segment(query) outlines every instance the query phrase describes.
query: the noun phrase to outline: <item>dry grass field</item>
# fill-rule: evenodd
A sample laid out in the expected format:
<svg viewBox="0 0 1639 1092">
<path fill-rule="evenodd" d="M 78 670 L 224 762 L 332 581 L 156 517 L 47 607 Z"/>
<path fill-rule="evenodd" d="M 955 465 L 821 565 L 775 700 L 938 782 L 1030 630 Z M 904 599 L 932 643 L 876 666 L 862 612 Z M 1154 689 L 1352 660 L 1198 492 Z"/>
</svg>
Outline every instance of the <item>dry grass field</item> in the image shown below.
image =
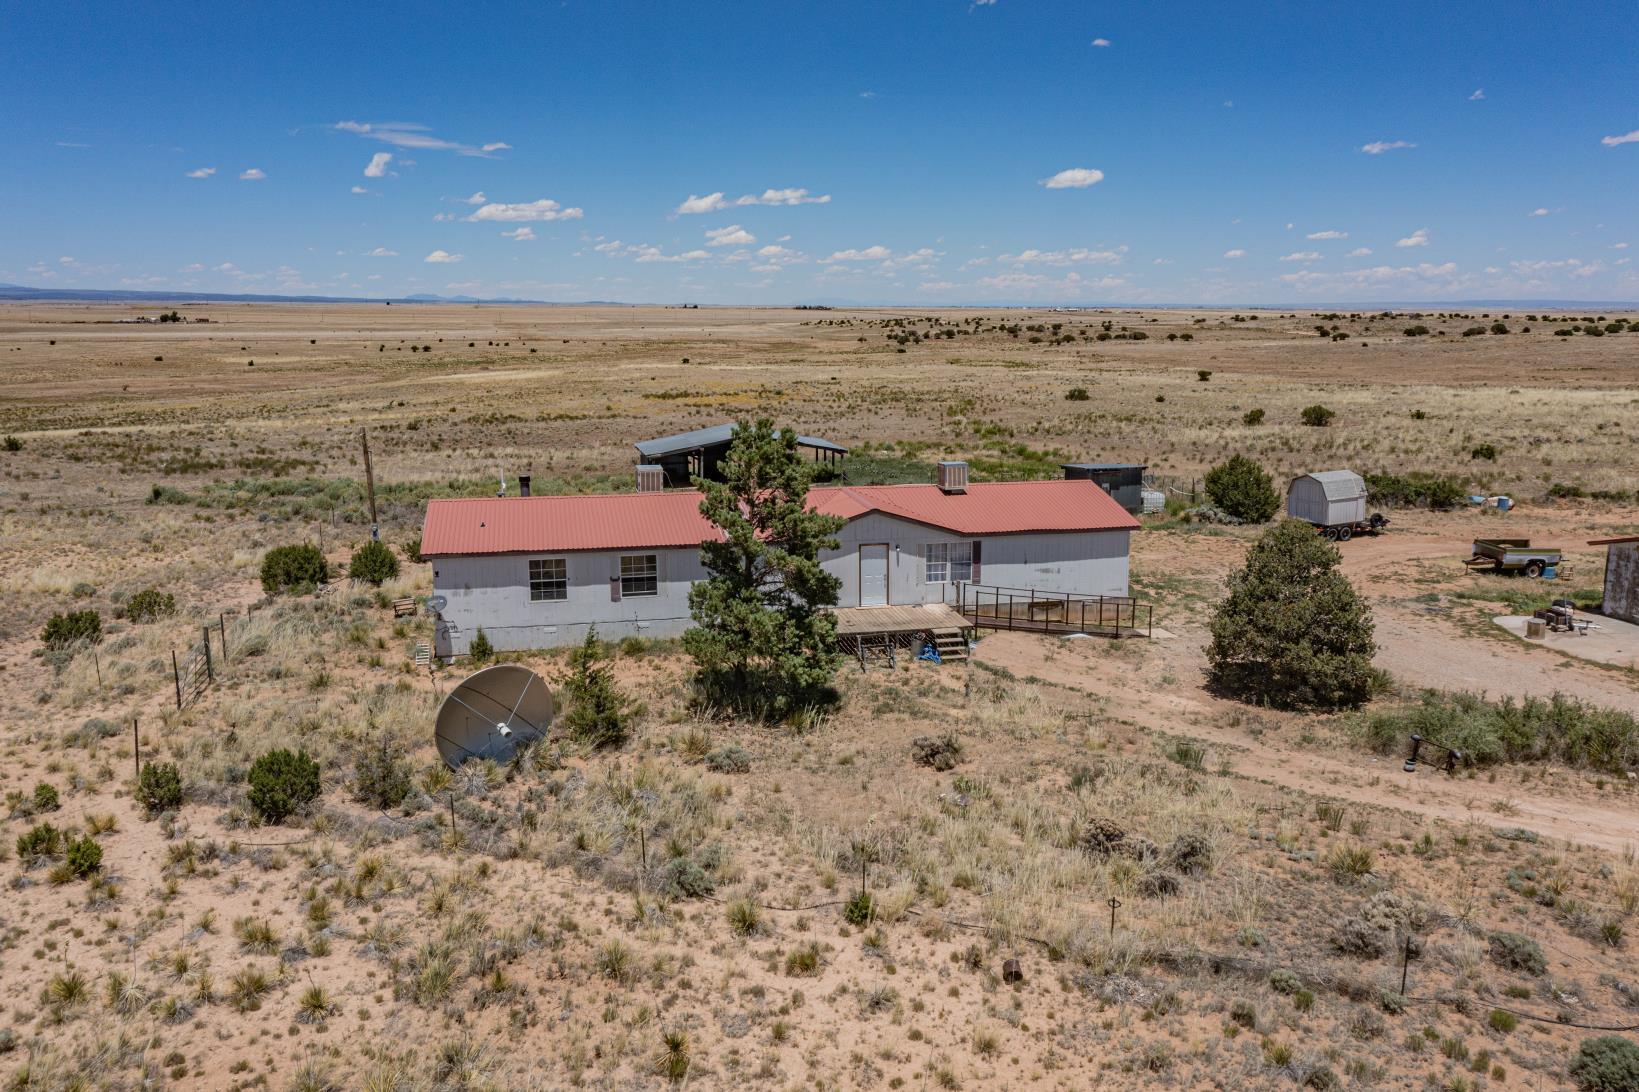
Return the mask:
<svg viewBox="0 0 1639 1092">
<path fill-rule="evenodd" d="M 428 675 L 410 662 L 428 620 L 392 618 L 390 598 L 430 591 L 428 566 L 408 562 L 397 582 L 266 601 L 256 574 L 266 549 L 308 540 L 340 563 L 368 537 L 358 430 L 369 428 L 385 541 L 411 543 L 427 496 L 494 491 L 497 475 L 533 474 L 536 492 L 629 488 L 634 441 L 757 413 L 851 446 L 882 475 L 918 475 L 940 457 L 969 458 L 977 477 L 1049 477 L 1071 459 L 1140 461 L 1181 488 L 1236 451 L 1277 474 L 1332 468 L 1446 475 L 1520 502 L 1515 512 L 1395 510 L 1389 534 L 1344 545 L 1345 569 L 1373 606 L 1381 666 L 1403 687 L 1577 698 L 1639 715 L 1639 675 L 1509 637 L 1489 621 L 1547 593 L 1525 581 L 1469 575 L 1459 563 L 1473 537 L 1504 532 L 1564 546 L 1568 589 L 1598 588 L 1603 556 L 1586 539 L 1639 529 L 1639 337 L 1614 315 L 808 310 L 443 306 L 182 305 L 183 324 L 135 324 L 157 307 L 0 304 L 0 473 L 0 877 L 0 1077 L 8 1088 L 406 1089 L 727 1087 L 810 1088 L 1561 1088 L 1585 1027 L 1639 1025 L 1639 787 L 1632 773 L 1541 762 L 1411 774 L 1361 744 L 1361 718 L 1251 710 L 1203 687 L 1208 612 L 1256 532 L 1150 517 L 1133 541 L 1133 585 L 1163 630 L 1150 642 L 985 636 L 971 665 L 842 671 L 842 705 L 814 723 L 779 728 L 710 720 L 689 709 L 686 659 L 668 645 L 626 645 L 616 670 L 647 708 L 631 743 L 593 754 L 554 740 L 507 768 L 443 770 L 431 743 L 431 716 L 463 665 Z M 303 747 L 323 765 L 319 803 L 281 826 L 259 826 L 246 803 L 246 768 L 273 746 Z M 402 807 L 381 812 L 356 798 L 357 760 L 386 743 L 408 752 L 415 784 Z M 152 819 L 133 801 L 132 721 L 147 759 L 179 764 L 186 803 Z M 215 684 L 179 713 L 171 668 L 210 625 L 227 639 Z M 42 821 L 103 849 L 88 879 L 17 842 Z M 86 608 L 103 616 L 101 645 L 63 654 L 41 649 L 48 616 Z M 951 731 L 961 760 L 944 773 L 914 763 L 911 740 Z M 151 586 L 175 595 L 177 614 L 141 624 L 123 616 L 131 595 Z M 552 679 L 562 655 L 518 657 Z M 1304 407 L 1335 410 L 1330 426 L 1304 426 Z M 1549 500 L 1554 484 L 1598 496 Z M 863 882 L 872 913 L 848 912 Z"/>
</svg>

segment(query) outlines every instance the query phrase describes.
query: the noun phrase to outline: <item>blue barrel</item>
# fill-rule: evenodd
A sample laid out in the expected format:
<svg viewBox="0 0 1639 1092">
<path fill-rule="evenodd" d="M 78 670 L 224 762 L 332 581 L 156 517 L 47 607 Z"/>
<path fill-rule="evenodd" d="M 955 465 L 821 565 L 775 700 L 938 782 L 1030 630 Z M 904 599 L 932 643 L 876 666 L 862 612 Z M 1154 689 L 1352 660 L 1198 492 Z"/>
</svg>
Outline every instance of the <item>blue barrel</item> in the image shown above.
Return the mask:
<svg viewBox="0 0 1639 1092">
<path fill-rule="evenodd" d="M 1544 568 L 1542 575 L 1542 579 L 1549 580 L 1557 579 L 1557 566 L 1550 565 Z"/>
<path fill-rule="evenodd" d="M 1501 511 L 1508 511 L 1512 506 L 1512 501 L 1510 497 L 1504 496 L 1498 496 L 1495 500 L 1496 508 Z"/>
</svg>

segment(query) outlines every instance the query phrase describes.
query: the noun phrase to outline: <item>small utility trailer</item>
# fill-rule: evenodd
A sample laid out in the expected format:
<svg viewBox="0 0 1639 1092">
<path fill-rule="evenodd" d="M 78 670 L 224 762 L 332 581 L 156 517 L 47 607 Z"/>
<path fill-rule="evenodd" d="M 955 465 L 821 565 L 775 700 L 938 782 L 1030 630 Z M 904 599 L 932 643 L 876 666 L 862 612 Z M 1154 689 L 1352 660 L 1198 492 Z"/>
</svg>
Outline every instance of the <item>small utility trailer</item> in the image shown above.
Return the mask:
<svg viewBox="0 0 1639 1092">
<path fill-rule="evenodd" d="M 1489 571 L 1499 573 L 1521 573 L 1534 578 L 1541 577 L 1545 571 L 1560 566 L 1562 554 L 1560 548 L 1532 547 L 1530 539 L 1482 539 L 1473 541 L 1472 555 L 1464 564 L 1472 571 Z"/>
<path fill-rule="evenodd" d="M 1389 518 L 1374 512 L 1368 519 L 1316 527 L 1317 531 L 1330 541 L 1346 542 L 1356 535 L 1362 534 L 1379 535 L 1390 522 Z"/>
</svg>

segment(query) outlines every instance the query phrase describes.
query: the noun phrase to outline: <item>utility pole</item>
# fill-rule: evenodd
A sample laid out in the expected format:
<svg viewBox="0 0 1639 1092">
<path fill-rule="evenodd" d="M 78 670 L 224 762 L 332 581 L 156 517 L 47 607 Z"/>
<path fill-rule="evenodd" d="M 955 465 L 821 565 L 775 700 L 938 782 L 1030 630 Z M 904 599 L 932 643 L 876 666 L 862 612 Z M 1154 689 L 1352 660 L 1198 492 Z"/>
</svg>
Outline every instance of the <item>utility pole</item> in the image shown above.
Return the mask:
<svg viewBox="0 0 1639 1092">
<path fill-rule="evenodd" d="M 361 428 L 361 440 L 372 528 L 371 533 L 372 539 L 379 539 L 379 527 L 373 477 L 373 470 L 367 432 L 367 428 Z"/>
</svg>

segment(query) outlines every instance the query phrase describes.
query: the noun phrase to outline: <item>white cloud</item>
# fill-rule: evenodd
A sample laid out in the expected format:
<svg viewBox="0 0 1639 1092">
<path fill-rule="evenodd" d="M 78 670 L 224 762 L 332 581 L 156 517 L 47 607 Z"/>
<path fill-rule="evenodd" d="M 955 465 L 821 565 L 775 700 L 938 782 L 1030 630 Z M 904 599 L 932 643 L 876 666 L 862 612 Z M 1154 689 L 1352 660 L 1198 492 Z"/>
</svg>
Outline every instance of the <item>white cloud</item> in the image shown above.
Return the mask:
<svg viewBox="0 0 1639 1092">
<path fill-rule="evenodd" d="M 245 170 L 238 176 L 240 180 L 264 180 L 267 176 L 265 172 L 259 168 L 253 167 Z"/>
<path fill-rule="evenodd" d="M 1418 144 L 1401 140 L 1393 141 L 1377 141 L 1362 146 L 1361 151 L 1367 154 L 1379 155 L 1391 150 L 1415 148 Z"/>
<path fill-rule="evenodd" d="M 487 198 L 482 191 L 478 191 L 468 197 L 456 199 L 457 201 L 471 205 L 481 205 L 487 202 Z"/>
<path fill-rule="evenodd" d="M 209 177 L 215 174 L 218 169 L 214 167 L 202 167 L 184 173 L 186 178 L 201 179 Z"/>
<path fill-rule="evenodd" d="M 354 121 L 344 121 L 334 124 L 333 129 L 358 135 L 397 147 L 418 150 L 449 150 L 465 156 L 486 157 L 493 151 L 507 146 L 499 143 L 479 147 L 435 137 L 429 133 L 426 126 L 412 123 L 362 123 Z"/>
<path fill-rule="evenodd" d="M 1280 257 L 1278 261 L 1287 262 L 1300 262 L 1307 263 L 1321 260 L 1322 256 L 1319 252 L 1313 251 L 1303 251 L 1301 252 L 1296 252 Z"/>
<path fill-rule="evenodd" d="M 1092 250 L 1084 248 L 1051 251 L 1029 249 L 1013 255 L 1005 254 L 999 257 L 997 261 L 1014 264 L 1037 264 L 1058 265 L 1081 264 L 1120 264 L 1123 250 Z"/>
<path fill-rule="evenodd" d="M 515 228 L 510 231 L 502 231 L 502 236 L 518 241 L 529 241 L 534 240 L 536 236 L 532 228 L 526 225 Z"/>
<path fill-rule="evenodd" d="M 620 240 L 611 240 L 594 245 L 592 250 L 614 256 L 622 251 L 623 245 Z"/>
<path fill-rule="evenodd" d="M 388 173 L 387 169 L 393 158 L 393 153 L 380 152 L 372 155 L 371 160 L 364 169 L 363 173 L 365 177 L 374 178 L 384 178 Z"/>
<path fill-rule="evenodd" d="M 183 268 L 178 272 L 187 273 L 194 273 L 204 271 L 204 266 L 199 263 L 193 263 Z"/>
<path fill-rule="evenodd" d="M 1112 42 L 1108 38 L 1099 37 L 1094 39 L 1090 42 L 1092 46 L 1101 48 L 1111 46 Z"/>
<path fill-rule="evenodd" d="M 1372 249 L 1368 247 L 1358 247 L 1348 253 L 1347 257 L 1359 257 L 1368 256 L 1373 253 Z"/>
<path fill-rule="evenodd" d="M 583 210 L 577 207 L 563 208 L 556 200 L 541 199 L 533 202 L 514 204 L 490 203 L 478 208 L 468 219 L 474 221 L 499 221 L 504 222 L 527 221 L 550 221 L 582 218 Z"/>
<path fill-rule="evenodd" d="M 1483 88 L 1477 89 L 1468 97 L 1468 101 L 1481 101 L 1485 99 L 1485 94 Z"/>
<path fill-rule="evenodd" d="M 664 254 L 659 248 L 651 246 L 640 246 L 631 249 L 637 254 L 635 260 L 640 263 L 671 262 L 690 262 L 708 259 L 712 256 L 707 251 L 698 249 L 671 255 Z"/>
<path fill-rule="evenodd" d="M 365 255 L 371 257 L 394 257 L 398 256 L 398 252 L 382 247 L 377 247 Z"/>
<path fill-rule="evenodd" d="M 427 255 L 424 261 L 428 263 L 441 264 L 447 264 L 459 262 L 464 259 L 462 255 L 449 253 L 441 249 L 437 249 Z"/>
<path fill-rule="evenodd" d="M 1527 216 L 1534 217 L 1545 217 L 1550 215 L 1550 210 L 1545 207 L 1539 207 L 1530 212 Z"/>
<path fill-rule="evenodd" d="M 867 261 L 879 261 L 888 259 L 892 257 L 892 252 L 886 247 L 879 245 L 875 245 L 862 249 L 849 249 L 836 251 L 823 261 L 827 263 Z"/>
<path fill-rule="evenodd" d="M 713 247 L 728 246 L 747 246 L 756 242 L 756 237 L 737 224 L 704 232 L 709 240 L 708 245 Z"/>
<path fill-rule="evenodd" d="M 1337 240 L 1346 239 L 1350 236 L 1347 231 L 1326 230 L 1307 234 L 1306 238 L 1310 240 Z"/>
<path fill-rule="evenodd" d="M 1058 172 L 1049 178 L 1040 180 L 1040 184 L 1049 189 L 1078 188 L 1087 188 L 1102 181 L 1105 176 L 1101 170 L 1086 168 L 1069 168 Z"/>
<path fill-rule="evenodd" d="M 701 196 L 692 194 L 674 210 L 674 215 L 704 214 L 734 207 L 760 206 L 792 206 L 804 204 L 826 204 L 832 200 L 829 194 L 812 195 L 807 188 L 794 187 L 777 189 L 769 188 L 761 194 L 745 194 L 731 201 L 720 191 Z"/>
<path fill-rule="evenodd" d="M 353 185 L 350 190 L 351 194 L 360 195 L 367 194 L 370 192 L 366 187 L 359 185 Z"/>
<path fill-rule="evenodd" d="M 1619 242 L 1611 245 L 1610 249 L 1614 249 L 1621 250 L 1629 248 L 1629 243 L 1624 241 L 1625 242 Z"/>
<path fill-rule="evenodd" d="M 1612 147 L 1630 143 L 1639 143 L 1639 129 L 1620 135 L 1606 136 L 1601 139 L 1603 146 Z"/>
<path fill-rule="evenodd" d="M 1395 245 L 1401 248 L 1427 246 L 1430 241 L 1430 234 L 1427 228 L 1419 228 L 1409 236 L 1398 240 Z"/>
<path fill-rule="evenodd" d="M 1243 249 L 1236 249 L 1227 250 L 1222 257 L 1228 259 L 1238 259 L 1244 257 L 1247 252 Z"/>
<path fill-rule="evenodd" d="M 1402 267 L 1380 266 L 1343 272 L 1327 273 L 1305 270 L 1279 276 L 1279 280 L 1296 288 L 1329 292 L 1352 289 L 1379 290 L 1388 285 L 1421 290 L 1457 290 L 1472 286 L 1472 279 L 1459 274 L 1457 265 L 1452 261 L 1438 265 L 1427 263 Z"/>
<path fill-rule="evenodd" d="M 492 142 L 481 145 L 481 152 L 490 153 L 503 150 L 511 150 L 512 146 L 505 142 Z"/>
<path fill-rule="evenodd" d="M 433 218 L 435 222 L 447 222 L 459 219 L 458 215 L 452 212 L 441 212 L 435 214 Z"/>
</svg>

